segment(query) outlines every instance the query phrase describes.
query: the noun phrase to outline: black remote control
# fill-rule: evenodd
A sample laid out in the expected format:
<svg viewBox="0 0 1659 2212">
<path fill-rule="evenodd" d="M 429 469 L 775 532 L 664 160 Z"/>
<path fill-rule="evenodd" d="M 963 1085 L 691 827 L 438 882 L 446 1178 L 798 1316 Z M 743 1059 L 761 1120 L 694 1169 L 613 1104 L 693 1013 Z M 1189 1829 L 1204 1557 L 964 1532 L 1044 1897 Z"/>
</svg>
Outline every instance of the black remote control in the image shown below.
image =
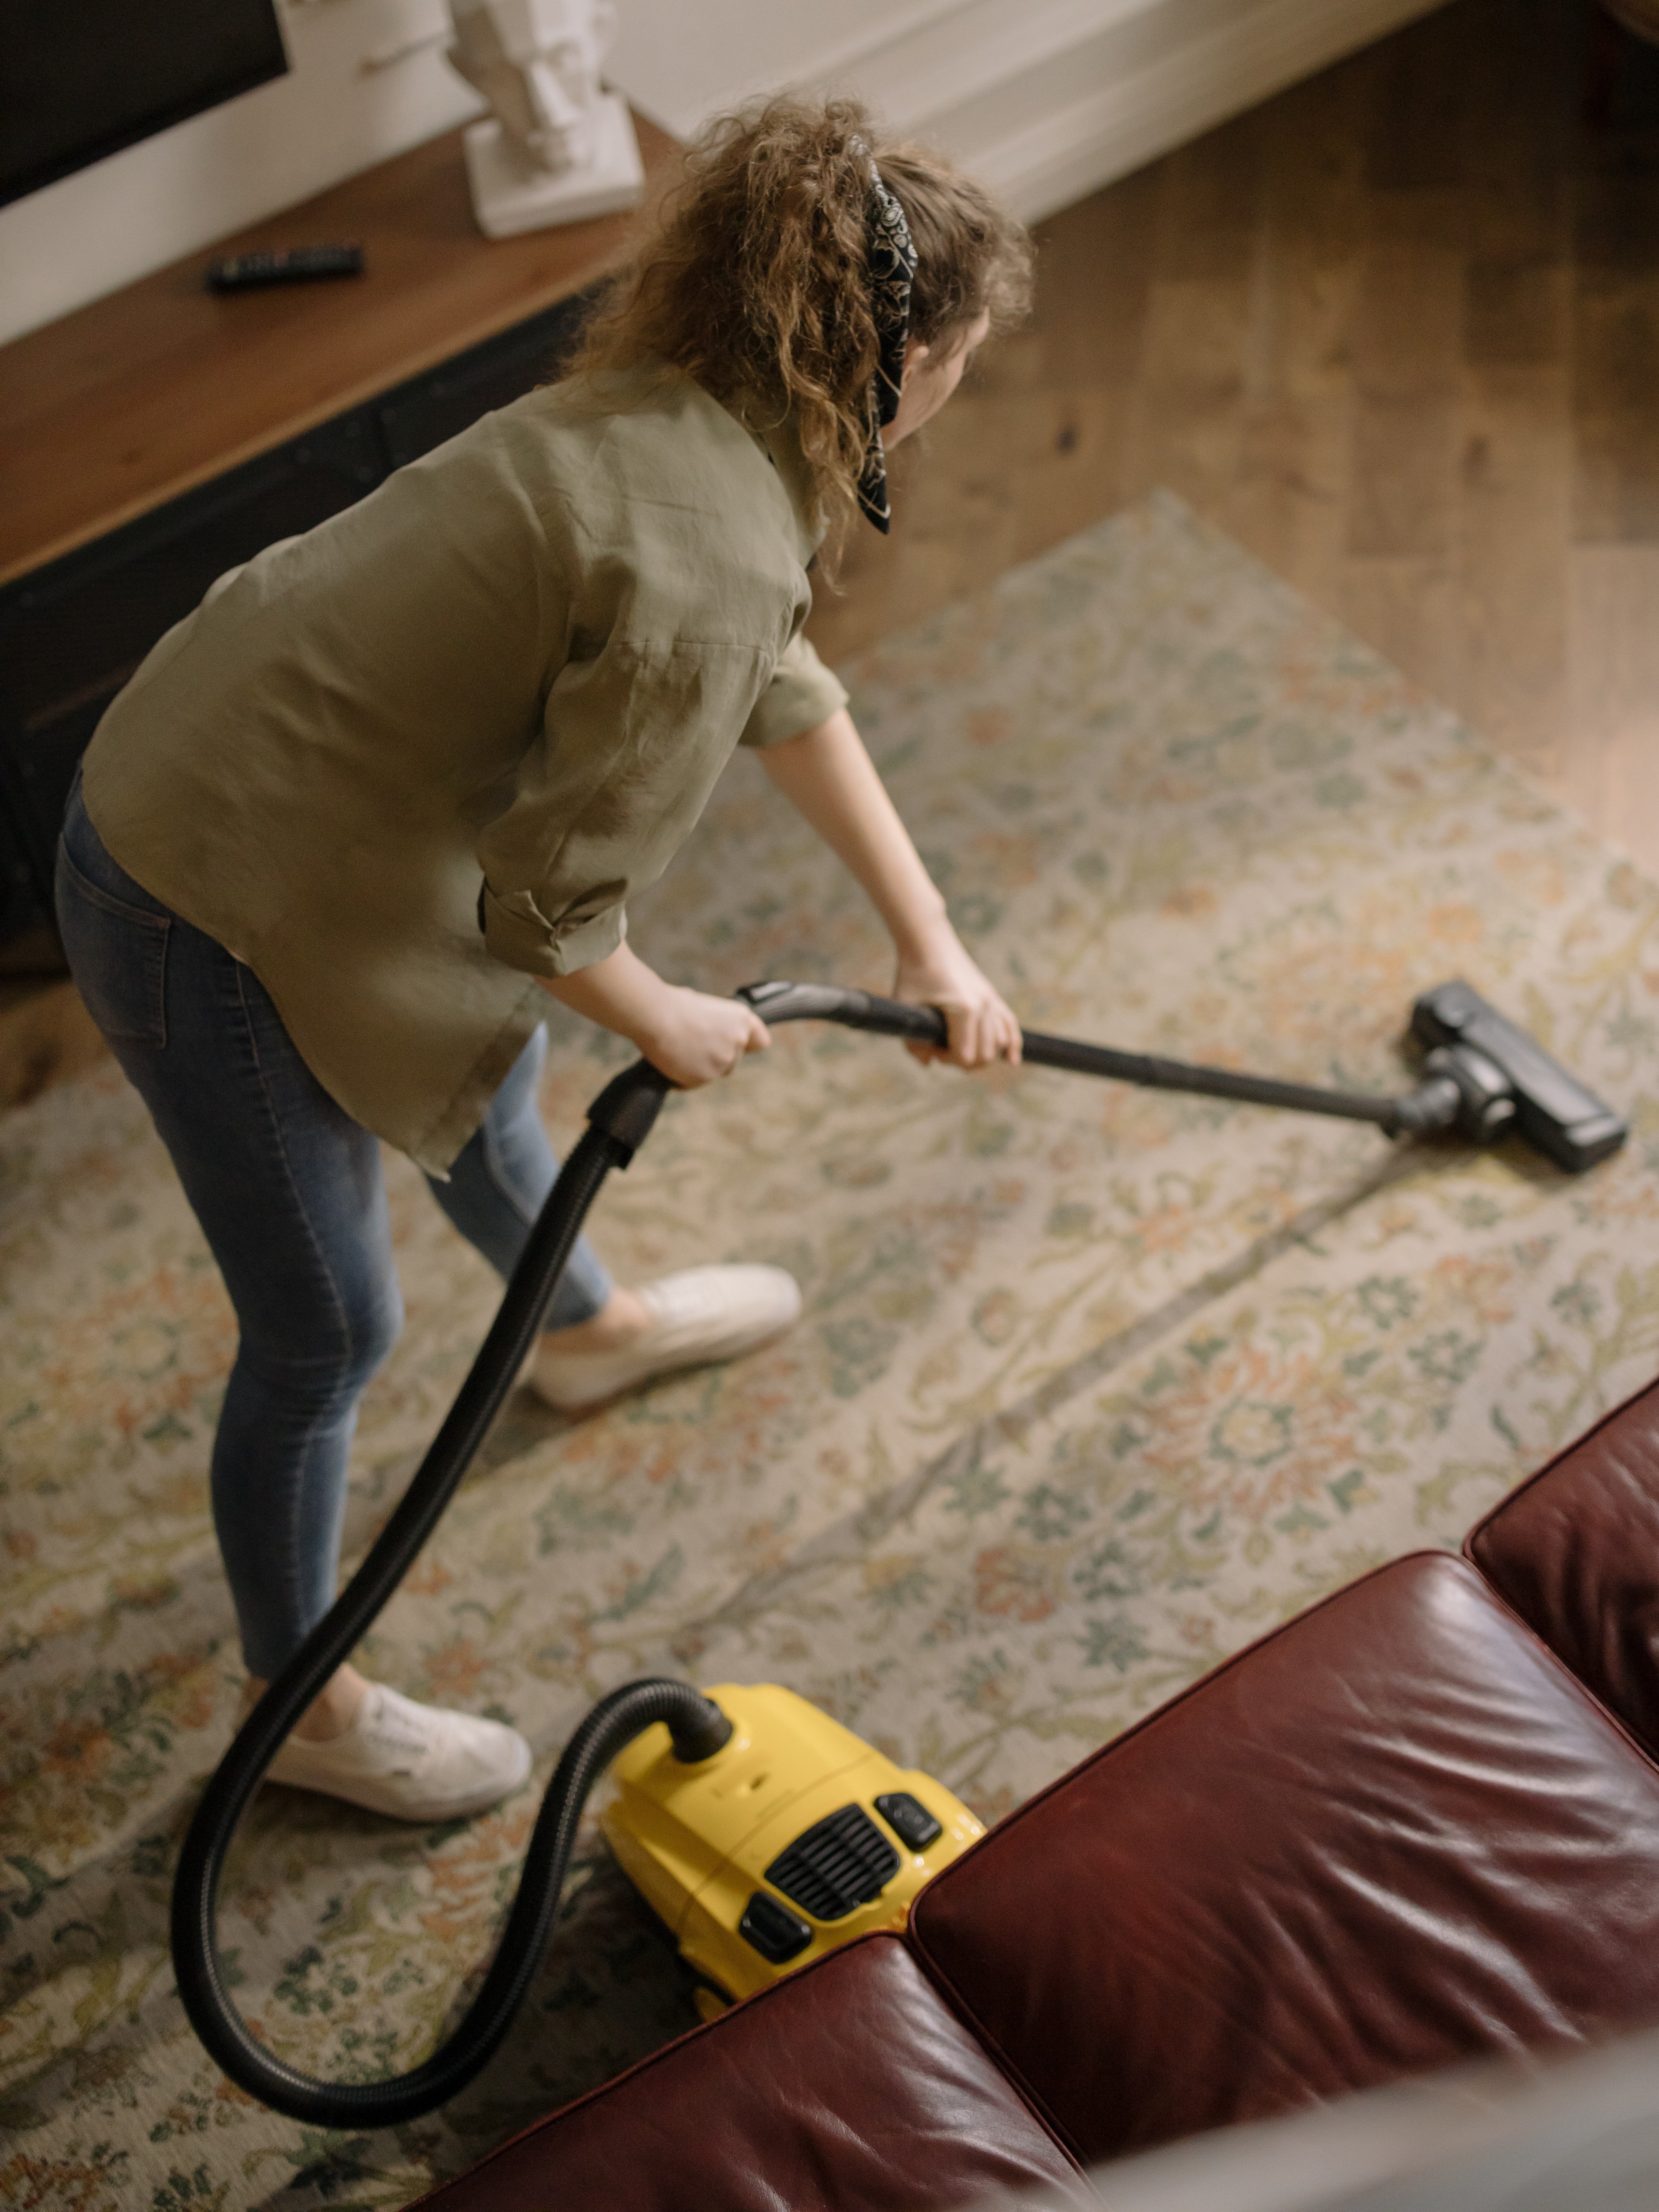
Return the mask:
<svg viewBox="0 0 1659 2212">
<path fill-rule="evenodd" d="M 327 243 L 293 247 L 283 252 L 258 251 L 217 258 L 208 264 L 205 281 L 210 290 L 226 291 L 359 275 L 364 267 L 362 246 L 355 243 Z"/>
</svg>

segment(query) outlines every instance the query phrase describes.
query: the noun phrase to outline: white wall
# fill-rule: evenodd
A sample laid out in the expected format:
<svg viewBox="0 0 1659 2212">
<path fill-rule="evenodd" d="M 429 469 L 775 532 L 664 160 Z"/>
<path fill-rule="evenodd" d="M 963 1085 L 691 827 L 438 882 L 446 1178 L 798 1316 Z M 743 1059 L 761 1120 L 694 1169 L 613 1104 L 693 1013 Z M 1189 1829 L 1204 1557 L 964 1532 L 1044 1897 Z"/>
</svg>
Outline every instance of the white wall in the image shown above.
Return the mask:
<svg viewBox="0 0 1659 2212">
<path fill-rule="evenodd" d="M 1442 0 L 618 0 L 623 28 L 609 72 L 642 111 L 682 136 L 744 93 L 781 83 L 860 94 L 899 131 L 929 137 L 999 187 L 1018 214 L 1032 221 L 1438 4 Z M 0 339 L 18 334 L 446 129 L 477 111 L 475 98 L 441 58 L 445 0 L 284 0 L 291 74 L 0 210 Z"/>
</svg>

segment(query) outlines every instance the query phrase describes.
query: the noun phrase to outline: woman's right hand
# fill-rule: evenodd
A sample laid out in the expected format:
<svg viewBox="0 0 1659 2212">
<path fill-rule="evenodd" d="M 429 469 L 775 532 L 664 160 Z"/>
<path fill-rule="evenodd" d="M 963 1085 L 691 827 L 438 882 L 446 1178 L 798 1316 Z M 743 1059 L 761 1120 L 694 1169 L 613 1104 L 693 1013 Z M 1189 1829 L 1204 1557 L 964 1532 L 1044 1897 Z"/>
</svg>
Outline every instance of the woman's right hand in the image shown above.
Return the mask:
<svg viewBox="0 0 1659 2212">
<path fill-rule="evenodd" d="M 633 1040 L 644 1055 L 680 1089 L 695 1089 L 730 1073 L 744 1054 L 769 1048 L 772 1039 L 765 1024 L 741 1001 L 713 996 L 686 988 L 663 984 L 647 1021 L 634 1031 Z"/>
<path fill-rule="evenodd" d="M 679 1088 L 695 1089 L 729 1073 L 745 1054 L 765 1049 L 771 1042 L 767 1026 L 744 1003 L 666 983 L 623 942 L 603 960 L 567 975 L 538 979 L 549 994 L 575 1012 L 627 1039 Z"/>
</svg>

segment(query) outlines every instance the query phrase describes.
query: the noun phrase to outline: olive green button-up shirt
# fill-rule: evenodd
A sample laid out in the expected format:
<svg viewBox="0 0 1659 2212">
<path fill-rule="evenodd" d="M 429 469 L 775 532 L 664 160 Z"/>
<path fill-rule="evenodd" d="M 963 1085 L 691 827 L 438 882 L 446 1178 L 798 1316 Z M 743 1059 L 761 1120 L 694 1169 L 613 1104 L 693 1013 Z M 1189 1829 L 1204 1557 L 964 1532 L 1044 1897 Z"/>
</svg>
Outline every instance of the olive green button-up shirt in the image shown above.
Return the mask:
<svg viewBox="0 0 1659 2212">
<path fill-rule="evenodd" d="M 100 721 L 83 765 L 85 805 L 112 855 L 139 884 L 257 973 L 307 1063 L 347 1112 L 433 1171 L 445 1172 L 546 1008 L 534 976 L 565 975 L 605 957 L 623 939 L 629 891 L 654 880 L 691 829 L 736 744 L 766 746 L 817 726 L 847 697 L 799 633 L 811 599 L 806 570 L 817 541 L 801 455 L 788 426 L 753 432 L 684 375 L 660 365 L 536 391 L 396 473 L 359 504 L 219 580 L 198 610 L 161 641 Z"/>
</svg>

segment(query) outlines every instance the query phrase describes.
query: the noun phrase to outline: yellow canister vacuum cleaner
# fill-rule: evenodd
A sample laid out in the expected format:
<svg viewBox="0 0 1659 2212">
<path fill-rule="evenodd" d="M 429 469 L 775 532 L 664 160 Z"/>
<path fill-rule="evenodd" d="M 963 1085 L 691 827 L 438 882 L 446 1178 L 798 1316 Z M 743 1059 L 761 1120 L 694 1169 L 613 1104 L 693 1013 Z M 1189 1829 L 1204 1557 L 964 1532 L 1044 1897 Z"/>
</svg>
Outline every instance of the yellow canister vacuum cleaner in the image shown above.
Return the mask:
<svg viewBox="0 0 1659 2212">
<path fill-rule="evenodd" d="M 943 1786 L 919 1771 L 905 1771 L 797 1694 L 775 1685 L 721 1685 L 708 1693 L 732 1723 L 732 1735 L 715 1758 L 689 1765 L 678 1756 L 666 1728 L 649 1729 L 615 1760 L 618 1794 L 600 1824 L 619 1863 L 678 1939 L 682 1954 L 698 1976 L 697 2002 L 705 2019 L 849 1939 L 877 1929 L 902 1927 L 917 1889 L 983 1832 L 981 1823 Z"/>
<path fill-rule="evenodd" d="M 568 1744 L 544 1798 L 496 1951 L 472 2004 L 447 2041 L 411 2072 L 386 2080 L 336 2084 L 304 2075 L 254 2039 L 232 2003 L 216 1939 L 216 1899 L 233 1832 L 278 1747 L 392 1595 L 442 1513 L 529 1352 L 586 1215 L 611 1169 L 627 1166 L 651 1128 L 670 1083 L 642 1061 L 606 1085 L 556 1181 L 469 1375 L 408 1490 L 347 1589 L 254 1708 L 209 1783 L 185 1840 L 173 1893 L 172 1946 L 179 1993 L 195 2031 L 228 2077 L 289 2117 L 341 2129 L 398 2124 L 441 2105 L 479 2072 L 501 2041 L 542 1959 L 580 1813 L 593 1784 L 613 1761 L 619 1790 L 602 1823 L 618 1861 L 672 1931 L 696 1974 L 705 2017 L 860 1933 L 901 1924 L 919 1887 L 982 1832 L 969 1811 L 927 1775 L 902 1771 L 806 1702 L 777 1686 L 721 1686 L 707 1694 L 679 1679 L 653 1678 L 626 1684 L 594 1705 Z M 1367 1097 L 1181 1063 L 1027 1031 L 1025 1060 L 1144 1085 L 1372 1121 L 1393 1136 L 1446 1131 L 1481 1144 L 1515 1132 L 1568 1170 L 1585 1170 L 1623 1143 L 1627 1124 L 1464 983 L 1448 982 L 1417 1000 L 1412 1030 L 1427 1051 L 1419 1083 L 1399 1097 Z M 938 1045 L 947 1042 L 943 1014 L 832 987 L 771 981 L 738 994 L 769 1024 L 809 1018 Z"/>
</svg>

